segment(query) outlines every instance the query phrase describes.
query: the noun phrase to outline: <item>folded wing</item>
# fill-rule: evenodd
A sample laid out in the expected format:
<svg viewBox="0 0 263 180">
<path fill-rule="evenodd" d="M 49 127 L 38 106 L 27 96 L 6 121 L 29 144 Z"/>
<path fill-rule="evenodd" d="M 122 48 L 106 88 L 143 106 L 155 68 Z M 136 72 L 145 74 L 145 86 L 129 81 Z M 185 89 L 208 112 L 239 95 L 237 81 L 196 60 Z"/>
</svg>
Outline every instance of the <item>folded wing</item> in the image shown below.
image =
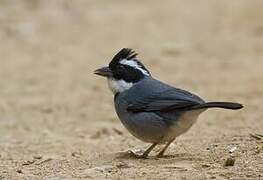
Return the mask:
<svg viewBox="0 0 263 180">
<path fill-rule="evenodd" d="M 143 96 L 139 98 L 134 99 L 132 103 L 128 106 L 127 110 L 133 112 L 140 112 L 163 111 L 185 110 L 191 109 L 191 107 L 198 105 L 205 103 L 204 102 L 201 98 L 189 92 L 176 88 L 170 87 L 170 88 L 163 90 L 160 91 L 156 90 L 150 90 L 150 92 L 147 96 Z"/>
</svg>

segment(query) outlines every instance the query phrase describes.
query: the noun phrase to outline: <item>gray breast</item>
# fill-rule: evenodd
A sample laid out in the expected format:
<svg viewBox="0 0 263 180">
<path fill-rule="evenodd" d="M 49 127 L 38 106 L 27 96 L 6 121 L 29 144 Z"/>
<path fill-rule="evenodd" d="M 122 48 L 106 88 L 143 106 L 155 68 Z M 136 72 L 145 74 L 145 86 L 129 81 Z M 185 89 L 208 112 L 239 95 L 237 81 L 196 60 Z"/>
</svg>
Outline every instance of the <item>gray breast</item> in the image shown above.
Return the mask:
<svg viewBox="0 0 263 180">
<path fill-rule="evenodd" d="M 115 107 L 117 114 L 119 118 L 123 124 L 132 135 L 139 139 L 143 141 L 152 143 L 156 142 L 160 142 L 169 128 L 169 127 L 163 120 L 163 118 L 152 112 L 148 112 L 132 113 L 127 111 L 128 103 L 124 96 L 124 94 L 119 94 L 115 99 Z"/>
</svg>

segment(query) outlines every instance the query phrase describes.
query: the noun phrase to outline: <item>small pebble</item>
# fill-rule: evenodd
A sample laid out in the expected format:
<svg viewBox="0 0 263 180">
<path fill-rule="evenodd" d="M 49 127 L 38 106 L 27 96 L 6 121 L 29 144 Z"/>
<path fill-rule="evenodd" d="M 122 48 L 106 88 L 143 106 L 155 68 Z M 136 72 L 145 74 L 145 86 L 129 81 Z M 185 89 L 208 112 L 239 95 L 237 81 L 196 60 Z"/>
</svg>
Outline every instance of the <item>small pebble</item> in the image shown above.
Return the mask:
<svg viewBox="0 0 263 180">
<path fill-rule="evenodd" d="M 116 167 L 120 169 L 125 168 L 129 168 L 130 166 L 126 163 L 122 162 L 118 162 L 120 163 L 116 164 Z"/>
<path fill-rule="evenodd" d="M 15 172 L 22 174 L 23 173 L 21 169 L 19 169 Z"/>
<path fill-rule="evenodd" d="M 82 153 L 80 152 L 73 152 L 70 154 L 74 157 L 81 157 L 82 155 Z"/>
<path fill-rule="evenodd" d="M 114 170 L 113 166 L 109 165 L 105 165 L 97 167 L 93 168 L 95 169 L 95 171 L 106 173 L 110 173 Z"/>
<path fill-rule="evenodd" d="M 42 159 L 42 156 L 40 155 L 36 155 L 32 157 L 35 159 Z"/>
<path fill-rule="evenodd" d="M 207 164 L 203 164 L 202 167 L 205 168 L 207 168 L 211 166 Z"/>
<path fill-rule="evenodd" d="M 228 157 L 224 164 L 224 166 L 234 166 L 235 162 L 235 159 L 233 157 L 229 157 L 229 159 Z"/>
<path fill-rule="evenodd" d="M 233 153 L 237 148 L 238 147 L 232 147 L 229 151 L 229 153 Z"/>
<path fill-rule="evenodd" d="M 22 163 L 23 167 L 24 166 L 33 164 L 35 161 L 36 160 L 29 160 Z"/>
</svg>

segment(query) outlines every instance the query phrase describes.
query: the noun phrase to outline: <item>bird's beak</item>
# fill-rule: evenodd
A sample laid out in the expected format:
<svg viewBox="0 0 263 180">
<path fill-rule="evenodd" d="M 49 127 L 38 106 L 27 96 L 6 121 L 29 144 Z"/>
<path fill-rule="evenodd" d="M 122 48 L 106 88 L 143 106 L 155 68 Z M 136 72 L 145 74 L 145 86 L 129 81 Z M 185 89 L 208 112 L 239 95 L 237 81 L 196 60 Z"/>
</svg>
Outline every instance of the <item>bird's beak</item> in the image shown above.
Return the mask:
<svg viewBox="0 0 263 180">
<path fill-rule="evenodd" d="M 94 71 L 94 74 L 106 77 L 112 77 L 113 75 L 113 74 L 109 67 L 103 67 L 101 68 L 100 68 Z"/>
</svg>

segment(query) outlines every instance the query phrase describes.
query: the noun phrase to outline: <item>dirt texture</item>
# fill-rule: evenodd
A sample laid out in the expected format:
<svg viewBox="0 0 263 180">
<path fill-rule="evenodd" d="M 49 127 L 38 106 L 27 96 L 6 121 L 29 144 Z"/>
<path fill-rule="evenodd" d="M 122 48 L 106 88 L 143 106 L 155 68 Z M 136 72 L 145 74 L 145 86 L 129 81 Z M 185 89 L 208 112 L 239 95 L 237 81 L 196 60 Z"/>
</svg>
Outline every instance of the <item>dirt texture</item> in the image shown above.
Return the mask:
<svg viewBox="0 0 263 180">
<path fill-rule="evenodd" d="M 263 0 L 240 0 L 236 1 L 222 0 L 183 1 L 179 0 L 158 1 L 154 0 L 137 1 L 69 0 L 0 0 L 0 7 L 0 180 L 24 180 L 107 179 L 229 179 L 263 179 L 263 20 Z M 113 104 L 113 96 L 103 78 L 93 75 L 93 70 L 109 62 L 114 54 L 124 47 L 133 48 L 139 53 L 139 57 L 151 72 L 154 77 L 180 88 L 186 89 L 199 95 L 206 100 L 216 100 L 233 101 L 243 103 L 245 108 L 239 111 L 231 111 L 219 109 L 212 109 L 201 115 L 197 123 L 186 133 L 178 138 L 169 148 L 164 158 L 154 158 L 159 147 L 153 151 L 149 159 L 136 159 L 129 156 L 128 150 L 145 150 L 150 145 L 135 139 L 122 125 L 116 115 Z"/>
</svg>

